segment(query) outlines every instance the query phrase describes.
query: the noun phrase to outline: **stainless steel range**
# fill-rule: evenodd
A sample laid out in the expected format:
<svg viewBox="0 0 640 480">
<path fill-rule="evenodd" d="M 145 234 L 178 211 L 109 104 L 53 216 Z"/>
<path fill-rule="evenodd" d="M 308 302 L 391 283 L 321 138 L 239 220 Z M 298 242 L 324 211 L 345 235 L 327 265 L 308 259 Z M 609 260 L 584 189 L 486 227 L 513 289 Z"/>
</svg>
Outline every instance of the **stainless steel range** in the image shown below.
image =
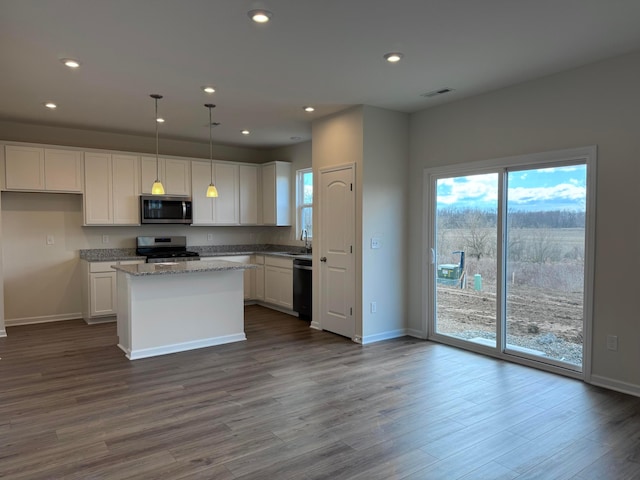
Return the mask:
<svg viewBox="0 0 640 480">
<path fill-rule="evenodd" d="M 198 252 L 187 251 L 186 244 L 186 236 L 139 236 L 137 239 L 137 247 L 136 251 L 138 256 L 146 256 L 146 263 L 156 263 L 200 260 Z"/>
</svg>

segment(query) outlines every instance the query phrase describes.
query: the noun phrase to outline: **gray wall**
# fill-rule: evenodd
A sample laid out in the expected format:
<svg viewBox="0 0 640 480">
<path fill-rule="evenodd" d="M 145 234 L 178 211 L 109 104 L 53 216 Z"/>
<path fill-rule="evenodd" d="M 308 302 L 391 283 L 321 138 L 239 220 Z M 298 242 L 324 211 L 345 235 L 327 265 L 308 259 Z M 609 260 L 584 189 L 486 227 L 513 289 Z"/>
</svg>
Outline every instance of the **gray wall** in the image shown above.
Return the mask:
<svg viewBox="0 0 640 480">
<path fill-rule="evenodd" d="M 423 216 L 422 181 L 423 169 L 430 167 L 597 144 L 598 154 L 596 221 L 596 250 L 593 337 L 593 382 L 640 394 L 640 325 L 638 318 L 640 299 L 637 291 L 640 256 L 638 252 L 640 233 L 637 211 L 640 167 L 640 134 L 638 116 L 640 109 L 640 53 L 634 53 L 508 88 L 417 113 L 411 117 L 409 256 L 421 259 Z M 423 331 L 421 305 L 423 290 L 420 262 L 411 262 L 409 269 L 409 328 Z M 606 350 L 606 334 L 616 334 L 620 340 L 618 352 Z"/>
<path fill-rule="evenodd" d="M 405 334 L 406 320 L 406 295 L 407 265 L 406 248 L 408 200 L 407 189 L 409 116 L 406 114 L 368 106 L 358 106 L 313 122 L 313 168 L 317 180 L 319 168 L 355 163 L 356 220 L 355 259 L 356 278 L 354 315 L 356 320 L 355 334 L 368 342 Z M 382 248 L 374 250 L 370 248 L 371 236 L 381 240 Z M 319 316 L 319 297 L 314 295 L 314 318 Z M 319 284 L 319 269 L 314 269 L 314 283 Z M 377 313 L 371 313 L 370 304 L 374 300 L 377 304 Z M 314 221 L 317 225 L 317 217 L 314 211 Z"/>
<path fill-rule="evenodd" d="M 362 240 L 361 244 L 362 260 L 362 290 L 363 340 L 367 341 L 404 335 L 407 315 L 407 245 L 408 201 L 409 115 L 402 113 L 366 106 L 364 110 L 364 151 L 362 169 Z M 379 240 L 381 248 L 371 249 L 371 240 L 374 236 Z M 371 313 L 371 302 L 376 302 L 377 312 Z"/>
<path fill-rule="evenodd" d="M 138 153 L 155 154 L 155 135 L 142 136 L 119 133 L 79 129 L 17 122 L 4 120 L 0 120 L 0 140 L 19 142 L 27 142 L 89 148 L 118 150 Z M 271 160 L 270 150 L 228 146 L 213 144 L 213 157 L 218 160 L 243 162 L 264 163 Z M 209 142 L 197 142 L 164 138 L 160 137 L 159 150 L 161 155 L 170 155 L 209 159 Z"/>
</svg>

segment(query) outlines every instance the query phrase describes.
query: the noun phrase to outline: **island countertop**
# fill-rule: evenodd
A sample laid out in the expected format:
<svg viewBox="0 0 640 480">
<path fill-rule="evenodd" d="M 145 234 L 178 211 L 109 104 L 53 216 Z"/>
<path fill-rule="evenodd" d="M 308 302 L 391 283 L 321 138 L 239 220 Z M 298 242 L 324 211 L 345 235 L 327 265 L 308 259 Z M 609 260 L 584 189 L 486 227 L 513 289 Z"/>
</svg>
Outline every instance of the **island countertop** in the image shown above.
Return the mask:
<svg viewBox="0 0 640 480">
<path fill-rule="evenodd" d="M 187 261 L 175 262 L 147 263 L 127 265 L 115 265 L 110 268 L 134 276 L 164 275 L 171 274 L 185 274 L 203 272 L 253 269 L 259 267 L 254 264 L 244 264 L 222 260 L 215 260 L 211 261 Z"/>
</svg>

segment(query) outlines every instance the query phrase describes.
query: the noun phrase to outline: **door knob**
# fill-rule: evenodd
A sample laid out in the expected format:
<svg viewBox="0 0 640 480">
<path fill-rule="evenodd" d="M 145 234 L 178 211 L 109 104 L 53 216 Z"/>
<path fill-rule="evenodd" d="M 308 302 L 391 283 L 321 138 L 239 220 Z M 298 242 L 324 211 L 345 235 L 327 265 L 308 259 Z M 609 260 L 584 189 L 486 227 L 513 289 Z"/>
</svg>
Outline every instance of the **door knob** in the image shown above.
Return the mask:
<svg viewBox="0 0 640 480">
<path fill-rule="evenodd" d="M 327 261 L 327 257 L 321 257 L 320 260 L 321 262 L 325 262 Z"/>
</svg>

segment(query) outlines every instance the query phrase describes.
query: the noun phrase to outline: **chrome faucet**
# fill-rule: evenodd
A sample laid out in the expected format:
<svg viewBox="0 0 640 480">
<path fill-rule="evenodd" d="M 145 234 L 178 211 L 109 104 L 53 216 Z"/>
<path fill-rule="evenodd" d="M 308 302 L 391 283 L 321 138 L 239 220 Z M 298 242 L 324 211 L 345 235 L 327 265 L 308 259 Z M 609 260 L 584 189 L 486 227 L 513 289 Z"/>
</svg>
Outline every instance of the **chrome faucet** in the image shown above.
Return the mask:
<svg viewBox="0 0 640 480">
<path fill-rule="evenodd" d="M 304 240 L 304 243 L 305 253 L 310 253 L 311 251 L 311 246 L 308 237 L 308 231 L 307 229 L 303 229 L 301 235 L 300 240 Z"/>
</svg>

